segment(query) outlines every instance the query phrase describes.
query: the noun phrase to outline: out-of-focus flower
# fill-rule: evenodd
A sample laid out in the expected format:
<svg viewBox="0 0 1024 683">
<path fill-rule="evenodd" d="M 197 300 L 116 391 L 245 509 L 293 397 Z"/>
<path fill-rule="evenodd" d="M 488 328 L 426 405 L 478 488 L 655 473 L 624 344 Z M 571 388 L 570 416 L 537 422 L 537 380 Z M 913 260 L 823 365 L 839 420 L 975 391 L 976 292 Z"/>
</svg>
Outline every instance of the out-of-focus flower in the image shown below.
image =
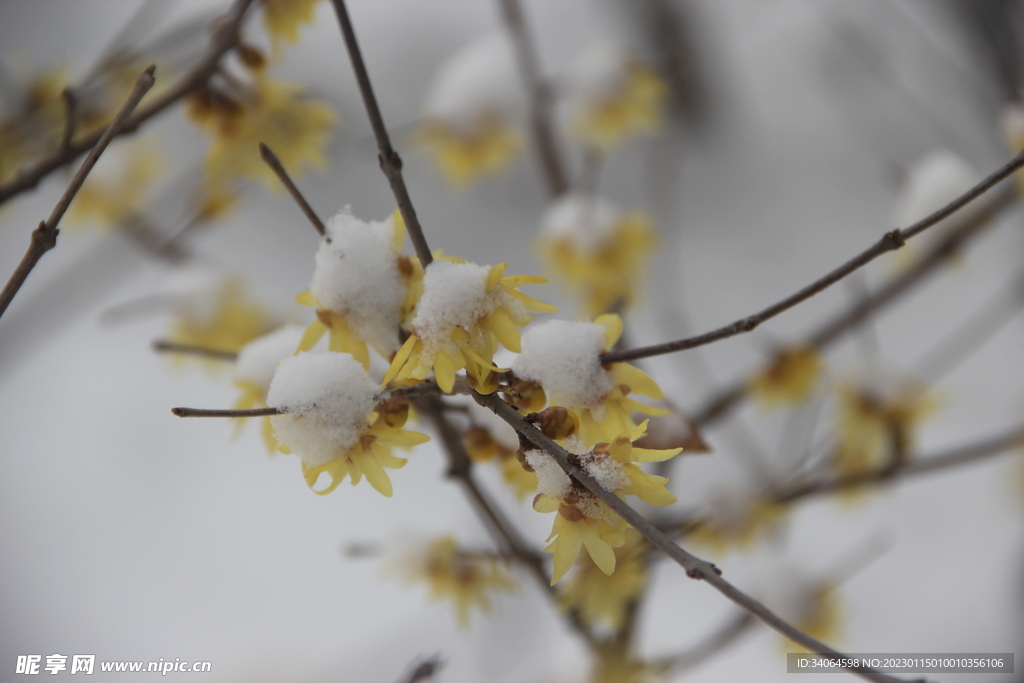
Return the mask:
<svg viewBox="0 0 1024 683">
<path fill-rule="evenodd" d="M 998 126 L 1004 140 L 1011 153 L 1018 154 L 1024 147 L 1024 103 L 1017 101 L 1005 104 L 1000 114 Z M 1018 193 L 1024 193 L 1024 174 L 1016 172 L 1016 185 Z"/>
<path fill-rule="evenodd" d="M 267 407 L 267 394 L 278 363 L 284 358 L 292 355 L 303 333 L 303 327 L 292 324 L 287 324 L 250 342 L 240 349 L 236 361 L 234 383 L 241 393 L 232 408 L 242 410 Z M 270 416 L 263 416 L 261 423 L 261 434 L 269 454 L 274 453 L 278 447 L 274 434 Z M 236 418 L 240 429 L 248 418 Z"/>
<path fill-rule="evenodd" d="M 470 458 L 476 462 L 487 462 L 496 461 L 506 483 L 520 501 L 537 490 L 537 479 L 536 474 L 523 468 L 516 455 L 519 448 L 519 439 L 514 429 L 488 409 L 481 407 L 475 401 L 469 400 L 463 403 L 468 407 L 472 425 L 463 435 L 463 440 Z"/>
<path fill-rule="evenodd" d="M 604 645 L 597 649 L 592 671 L 589 679 L 590 683 L 648 683 L 658 679 L 658 675 L 662 673 L 662 668 L 639 661 L 625 652 L 623 648 L 613 643 Z"/>
<path fill-rule="evenodd" d="M 66 125 L 65 107 L 61 95 L 67 81 L 63 69 L 55 69 L 40 74 L 15 93 L 19 97 L 18 101 L 0 103 L 4 105 L 0 113 L 0 183 L 10 180 L 21 166 L 58 145 Z"/>
<path fill-rule="evenodd" d="M 175 312 L 168 338 L 176 343 L 235 353 L 248 343 L 268 332 L 279 324 L 260 304 L 249 298 L 241 280 L 235 277 L 227 277 L 204 268 L 190 268 L 177 273 L 169 287 L 169 295 Z"/>
<path fill-rule="evenodd" d="M 298 303 L 316 308 L 317 318 L 309 327 L 298 348 L 307 351 L 329 331 L 329 350 L 350 353 L 368 369 L 370 361 L 367 343 L 387 359 L 399 348 L 399 329 L 404 320 L 411 278 L 422 277 L 422 268 L 400 253 L 406 229 L 397 210 L 386 220 L 367 223 L 354 217 L 347 207 L 328 221 L 316 255 L 316 264 L 310 289 L 297 296 Z"/>
<path fill-rule="evenodd" d="M 699 524 L 687 532 L 687 541 L 693 545 L 706 548 L 711 552 L 721 555 L 732 548 L 745 549 L 774 529 L 782 522 L 786 512 L 785 505 L 773 501 L 769 495 L 742 480 L 720 488 L 710 493 L 708 503 Z"/>
<path fill-rule="evenodd" d="M 76 195 L 68 211 L 69 224 L 94 222 L 104 227 L 118 226 L 140 215 L 146 203 L 152 183 L 157 179 L 165 161 L 156 146 L 143 142 L 130 145 L 117 173 L 104 173 L 105 168 L 94 169 Z M 104 165 L 116 160 L 106 155 L 99 162 Z"/>
<path fill-rule="evenodd" d="M 602 149 L 611 149 L 632 134 L 656 132 L 661 126 L 669 90 L 663 80 L 635 56 L 615 44 L 599 41 L 590 44 L 572 61 L 564 79 L 565 84 L 564 93 L 571 112 L 571 131 L 581 141 Z"/>
<path fill-rule="evenodd" d="M 600 571 L 610 575 L 616 568 L 616 556 L 612 548 L 621 547 L 626 541 L 626 523 L 606 505 L 580 484 L 569 478 L 552 458 L 541 450 L 526 452 L 526 459 L 538 476 L 538 494 L 534 501 L 534 509 L 540 512 L 557 512 L 546 552 L 554 553 L 553 585 L 570 569 L 583 545 Z M 666 478 L 648 474 L 638 467 L 637 463 L 660 462 L 675 456 L 680 450 L 657 451 L 633 447 L 631 443 L 645 435 L 646 422 L 633 430 L 620 435 L 608 443 L 599 443 L 589 450 L 577 436 L 567 439 L 564 444 L 571 456 L 571 462 L 581 467 L 606 490 L 618 496 L 633 495 L 652 505 L 667 505 L 676 501 L 675 496 L 665 488 Z"/>
<path fill-rule="evenodd" d="M 327 473 L 331 479 L 330 485 L 316 493 L 323 495 L 332 491 L 348 476 L 354 486 L 364 476 L 375 490 L 387 497 L 392 496 L 392 486 L 385 469 L 400 469 L 407 461 L 392 454 L 393 446 L 410 447 L 429 441 L 427 436 L 392 426 L 376 408 L 379 398 L 379 386 L 349 353 L 303 353 L 280 360 L 268 391 L 267 404 L 285 411 L 271 418 L 280 451 L 287 453 L 295 452 L 300 458 L 306 482 L 312 489 L 321 473 Z"/>
<path fill-rule="evenodd" d="M 455 187 L 465 187 L 481 175 L 496 172 L 505 167 L 522 147 L 521 119 L 525 110 L 525 103 L 511 44 L 507 36 L 501 33 L 481 38 L 454 55 L 441 66 L 428 90 L 424 107 L 424 121 L 414 135 L 414 140 L 427 146 L 444 174 Z"/>
<path fill-rule="evenodd" d="M 839 636 L 842 626 L 840 597 L 836 586 L 808 575 L 801 567 L 786 561 L 774 561 L 761 572 L 763 587 L 758 598 L 774 613 L 811 637 L 825 642 L 834 643 Z M 800 645 L 786 639 L 784 647 L 791 652 L 792 648 L 803 649 Z"/>
<path fill-rule="evenodd" d="M 238 179 L 259 180 L 274 192 L 280 188 L 280 181 L 261 159 L 258 145 L 262 142 L 274 150 L 284 167 L 293 175 L 299 175 L 306 164 L 322 170 L 328 164 L 324 152 L 337 118 L 330 105 L 303 96 L 305 88 L 294 84 L 257 76 L 246 91 L 234 97 L 213 90 L 206 90 L 189 99 L 189 117 L 213 136 L 204 164 L 208 182 L 217 185 L 229 184 Z"/>
<path fill-rule="evenodd" d="M 537 245 L 540 256 L 552 278 L 563 282 L 582 298 L 587 317 L 607 312 L 633 303 L 639 290 L 648 257 L 657 244 L 653 226 L 641 211 L 623 214 L 608 201 L 600 197 L 575 193 L 559 198 L 546 212 L 542 220 Z"/>
<path fill-rule="evenodd" d="M 915 434 L 920 422 L 938 407 L 938 400 L 922 382 L 905 376 L 874 369 L 863 373 L 860 377 L 841 386 L 839 395 L 838 442 L 834 463 L 837 473 L 844 475 L 861 472 L 871 467 L 880 467 L 887 463 L 894 465 L 903 462 L 912 456 Z"/>
<path fill-rule="evenodd" d="M 440 601 L 449 601 L 453 604 L 460 627 L 468 628 L 472 607 L 487 613 L 491 607 L 489 595 L 495 592 L 514 590 L 518 585 L 504 566 L 504 562 L 492 555 L 466 551 L 460 548 L 453 537 L 448 536 L 438 539 L 417 552 L 405 555 L 401 561 L 400 569 L 408 582 L 426 583 L 429 588 L 431 600 Z"/>
<path fill-rule="evenodd" d="M 507 265 L 482 266 L 461 260 L 437 258 L 425 269 L 422 294 L 411 322 L 412 334 L 397 353 L 383 382 L 412 383 L 425 379 L 433 368 L 438 385 L 447 393 L 453 389 L 456 372 L 464 367 L 478 391 L 488 394 L 496 389 L 498 368 L 491 362 L 500 342 L 512 352 L 520 349 L 520 328 L 533 319 L 527 312 L 552 312 L 558 309 L 519 292 L 517 288 L 523 284 L 547 282 L 542 278 L 526 275 L 502 276 Z"/>
<path fill-rule="evenodd" d="M 614 440 L 620 434 L 631 432 L 636 426 L 631 414 L 636 411 L 651 415 L 667 415 L 667 411 L 642 404 L 630 398 L 630 394 L 640 394 L 657 399 L 663 398 L 661 390 L 652 378 L 626 363 L 615 363 L 607 370 L 600 364 L 600 354 L 614 346 L 622 331 L 621 319 L 612 313 L 597 317 L 594 323 L 551 320 L 531 328 L 523 337 L 522 352 L 511 365 L 516 377 L 537 382 L 544 388 L 549 404 L 568 408 L 578 415 L 580 422 L 579 437 L 588 444 Z"/>
<path fill-rule="evenodd" d="M 299 39 L 299 29 L 302 24 L 308 24 L 313 22 L 315 17 L 315 9 L 319 0 L 262 0 L 263 20 L 267 31 L 271 38 L 275 57 L 279 55 L 282 42 L 296 43 Z"/>
<path fill-rule="evenodd" d="M 789 406 L 804 402 L 809 398 L 822 372 L 823 362 L 817 350 L 808 346 L 794 346 L 780 350 L 767 366 L 750 381 L 748 389 L 754 399 L 766 407 Z"/>
<path fill-rule="evenodd" d="M 646 544 L 638 532 L 628 528 L 625 544 L 614 549 L 616 559 L 614 572 L 609 576 L 597 566 L 588 554 L 581 554 L 575 564 L 575 569 L 561 585 L 559 599 L 565 607 L 577 610 L 584 621 L 589 624 L 602 624 L 617 634 L 623 624 L 629 604 L 642 591 L 647 579 L 646 564 L 644 559 Z"/>
</svg>

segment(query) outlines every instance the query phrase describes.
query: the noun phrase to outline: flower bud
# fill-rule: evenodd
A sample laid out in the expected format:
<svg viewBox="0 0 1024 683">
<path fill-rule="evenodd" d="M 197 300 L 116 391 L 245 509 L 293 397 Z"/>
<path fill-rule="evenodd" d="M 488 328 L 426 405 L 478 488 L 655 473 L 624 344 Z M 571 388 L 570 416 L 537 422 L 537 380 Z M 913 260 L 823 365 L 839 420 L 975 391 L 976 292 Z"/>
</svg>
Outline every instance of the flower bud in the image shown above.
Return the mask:
<svg viewBox="0 0 1024 683">
<path fill-rule="evenodd" d="M 409 403 L 404 397 L 401 392 L 395 392 L 391 397 L 379 404 L 377 408 L 380 413 L 382 418 L 387 425 L 394 428 L 400 428 L 405 424 L 408 418 L 409 410 Z"/>
<path fill-rule="evenodd" d="M 552 439 L 559 440 L 567 438 L 576 433 L 579 427 L 579 419 L 572 411 L 560 406 L 551 406 L 538 413 L 531 413 L 526 416 L 527 420 L 533 423 L 547 436 Z"/>
</svg>

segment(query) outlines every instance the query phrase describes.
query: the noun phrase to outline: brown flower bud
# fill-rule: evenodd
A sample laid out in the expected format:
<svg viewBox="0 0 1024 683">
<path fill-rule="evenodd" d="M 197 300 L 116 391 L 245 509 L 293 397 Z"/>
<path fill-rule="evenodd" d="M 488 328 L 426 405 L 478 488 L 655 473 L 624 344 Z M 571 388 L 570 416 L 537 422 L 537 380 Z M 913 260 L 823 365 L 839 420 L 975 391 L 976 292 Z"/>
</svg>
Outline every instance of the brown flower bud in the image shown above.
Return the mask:
<svg viewBox="0 0 1024 683">
<path fill-rule="evenodd" d="M 547 436 L 552 439 L 559 440 L 567 438 L 576 433 L 579 427 L 579 419 L 572 411 L 560 406 L 551 406 L 538 413 L 531 413 L 526 416 L 527 420 L 535 424 Z"/>
<path fill-rule="evenodd" d="M 562 517 L 571 522 L 577 522 L 582 521 L 585 517 L 583 513 L 577 508 L 563 503 L 559 507 L 558 512 Z"/>
<path fill-rule="evenodd" d="M 246 44 L 240 44 L 237 48 L 237 53 L 240 60 L 248 67 L 255 70 L 263 68 L 266 64 L 266 60 L 261 50 L 253 46 Z"/>
<path fill-rule="evenodd" d="M 405 424 L 408 418 L 409 410 L 409 403 L 403 396 L 402 392 L 398 391 L 393 394 L 385 401 L 378 405 L 378 409 L 384 422 L 389 426 L 395 428 L 400 428 Z"/>
<path fill-rule="evenodd" d="M 514 378 L 509 387 L 513 391 L 505 392 L 509 400 L 518 410 L 531 412 L 536 411 L 545 405 L 547 400 L 545 392 L 539 383 L 518 378 Z"/>
</svg>

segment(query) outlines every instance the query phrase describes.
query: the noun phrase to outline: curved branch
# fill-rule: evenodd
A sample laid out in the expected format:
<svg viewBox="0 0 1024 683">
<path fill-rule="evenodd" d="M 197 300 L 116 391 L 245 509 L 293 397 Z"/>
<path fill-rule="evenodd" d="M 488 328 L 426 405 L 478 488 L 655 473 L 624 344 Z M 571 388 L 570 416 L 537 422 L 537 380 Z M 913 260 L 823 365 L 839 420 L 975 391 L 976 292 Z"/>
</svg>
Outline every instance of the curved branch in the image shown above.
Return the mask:
<svg viewBox="0 0 1024 683">
<path fill-rule="evenodd" d="M 762 323 L 809 299 L 883 254 L 899 249 L 906 241 L 955 213 L 1024 166 L 1024 149 L 1012 160 L 954 201 L 904 230 L 897 229 L 887 233 L 871 247 L 819 279 L 786 298 L 752 315 L 725 326 L 697 336 L 650 346 L 602 354 L 601 363 L 609 363 L 629 361 L 697 347 L 754 330 Z"/>
</svg>

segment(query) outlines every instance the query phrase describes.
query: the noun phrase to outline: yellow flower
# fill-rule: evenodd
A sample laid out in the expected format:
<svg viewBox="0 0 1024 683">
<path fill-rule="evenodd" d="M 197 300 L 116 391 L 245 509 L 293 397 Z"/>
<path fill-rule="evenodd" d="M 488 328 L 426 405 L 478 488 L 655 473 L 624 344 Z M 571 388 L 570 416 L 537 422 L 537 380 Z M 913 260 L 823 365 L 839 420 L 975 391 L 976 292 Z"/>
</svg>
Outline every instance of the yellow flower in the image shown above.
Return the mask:
<svg viewBox="0 0 1024 683">
<path fill-rule="evenodd" d="M 775 528 L 782 520 L 786 512 L 786 506 L 775 502 L 765 495 L 752 490 L 748 486 L 731 489 L 713 498 L 710 512 L 707 517 L 687 533 L 687 540 L 693 545 L 706 548 L 711 552 L 722 555 L 731 548 L 746 549 L 758 539 Z"/>
<path fill-rule="evenodd" d="M 407 580 L 423 582 L 429 586 L 431 599 L 436 601 L 445 600 L 453 603 L 459 625 L 464 629 L 468 628 L 471 609 L 475 607 L 486 613 L 492 608 L 488 594 L 494 591 L 510 591 L 518 586 L 506 570 L 503 563 L 493 555 L 469 552 L 461 549 L 453 537 L 444 537 L 428 545 L 424 551 L 402 561 L 402 566 Z"/>
<path fill-rule="evenodd" d="M 332 481 L 328 486 L 315 492 L 322 495 L 332 492 L 347 476 L 355 486 L 364 476 L 374 489 L 389 498 L 392 494 L 392 486 L 385 469 L 398 469 L 408 462 L 393 455 L 393 446 L 410 448 L 430 440 L 426 435 L 401 429 L 402 418 L 384 410 L 378 385 L 352 356 L 342 353 L 304 353 L 284 358 L 279 362 L 267 395 L 267 404 L 283 411 L 271 418 L 280 451 L 286 453 L 294 452 L 301 458 L 303 474 L 311 490 L 322 473 L 327 473 Z"/>
<path fill-rule="evenodd" d="M 552 458 L 541 451 L 531 451 L 526 454 L 528 462 L 538 475 L 539 493 L 534 501 L 534 509 L 540 512 L 557 512 L 546 552 L 554 553 L 553 585 L 567 572 L 584 546 L 599 569 L 609 576 L 616 568 L 616 556 L 613 549 L 625 544 L 627 524 L 613 511 L 580 484 L 567 476 Z M 566 442 L 573 463 L 579 465 L 598 481 L 602 487 L 620 497 L 635 495 L 649 504 L 662 506 L 674 503 L 677 498 L 663 486 L 669 479 L 644 472 L 635 463 L 663 462 L 679 453 L 681 449 L 652 450 L 633 447 L 632 442 L 645 436 L 646 420 L 642 425 L 613 439 L 611 443 L 599 443 L 587 452 L 578 438 L 574 437 Z"/>
<path fill-rule="evenodd" d="M 937 408 L 938 402 L 922 383 L 908 380 L 888 388 L 861 386 L 847 383 L 841 387 L 839 399 L 838 444 L 834 465 L 838 474 L 845 475 L 861 472 L 871 467 L 880 467 L 888 462 L 892 464 L 904 461 L 912 455 L 915 432 L 920 422 Z"/>
<path fill-rule="evenodd" d="M 814 347 L 802 346 L 794 346 L 780 351 L 766 368 L 752 379 L 748 388 L 753 397 L 767 407 L 798 404 L 808 399 L 820 376 L 823 365 L 820 355 Z"/>
<path fill-rule="evenodd" d="M 596 651 L 596 656 L 593 670 L 589 679 L 591 683 L 648 683 L 657 679 L 658 674 L 662 673 L 663 667 L 654 666 L 637 660 L 625 652 L 622 647 L 615 643 L 601 645 Z"/>
<path fill-rule="evenodd" d="M 652 133 L 660 129 L 664 116 L 663 111 L 669 90 L 663 80 L 635 57 L 610 44 L 594 44 L 574 61 L 568 78 L 570 107 L 575 110 L 571 123 L 571 132 L 582 142 L 607 150 L 616 146 L 625 138 L 636 133 Z"/>
<path fill-rule="evenodd" d="M 117 174 L 110 174 L 106 178 L 95 173 L 90 175 L 80 189 L 69 208 L 68 219 L 72 224 L 93 221 L 105 227 L 122 225 L 127 221 L 137 218 L 141 213 L 147 201 L 148 191 L 164 165 L 164 158 L 153 145 L 135 144 Z"/>
<path fill-rule="evenodd" d="M 414 142 L 427 146 L 433 155 L 435 161 L 452 185 L 458 188 L 466 188 L 479 176 L 500 171 L 519 153 L 522 147 L 522 137 L 519 130 L 505 123 L 501 116 L 484 116 L 472 130 L 465 131 L 442 120 L 428 120 L 418 128 L 413 137 Z"/>
<path fill-rule="evenodd" d="M 536 242 L 537 251 L 550 277 L 565 283 L 566 287 L 582 298 L 587 317 L 607 312 L 632 304 L 638 295 L 642 273 L 647 269 L 647 259 L 657 245 L 654 229 L 647 217 L 641 212 L 622 214 L 603 198 L 571 194 L 559 200 L 549 208 L 542 220 L 541 233 Z"/>
<path fill-rule="evenodd" d="M 197 346 L 227 352 L 237 352 L 248 343 L 272 329 L 277 324 L 263 307 L 248 298 L 239 279 L 227 278 L 221 282 L 215 291 L 203 295 L 204 300 L 199 306 L 187 305 L 181 307 L 172 323 L 169 339 L 175 343 Z"/>
<path fill-rule="evenodd" d="M 507 447 L 496 439 L 487 427 L 475 426 L 466 431 L 463 435 L 463 440 L 470 458 L 475 462 L 486 462 L 497 460 L 503 479 L 520 501 L 537 489 L 537 479 L 536 474 L 523 468 L 516 456 L 516 451 Z"/>
<path fill-rule="evenodd" d="M 400 254 L 405 234 L 405 224 L 397 209 L 388 220 L 366 223 L 356 218 L 345 208 L 330 220 L 316 256 L 316 265 L 310 290 L 296 296 L 297 303 L 315 308 L 317 319 L 309 326 L 298 347 L 298 351 L 309 350 L 329 331 L 329 350 L 349 353 L 369 369 L 368 342 L 383 358 L 389 358 L 398 348 L 400 326 L 405 322 L 414 303 L 411 299 L 423 279 L 423 270 L 417 259 Z"/>
<path fill-rule="evenodd" d="M 626 363 L 615 363 L 606 368 L 600 364 L 599 354 L 614 347 L 622 332 L 622 319 L 613 313 L 598 316 L 593 323 L 552 320 L 531 328 L 524 337 L 522 352 L 513 364 L 513 371 L 518 378 L 539 382 L 544 388 L 549 404 L 562 406 L 574 412 L 580 420 L 579 437 L 587 444 L 613 440 L 622 433 L 629 433 L 637 426 L 632 416 L 635 411 L 654 416 L 668 415 L 668 411 L 642 404 L 628 397 L 635 393 L 662 400 L 663 395 L 656 382 L 643 372 Z"/>
<path fill-rule="evenodd" d="M 8 182 L 21 166 L 56 146 L 60 141 L 65 125 L 65 109 L 61 94 L 68 81 L 63 69 L 56 69 L 43 73 L 31 82 L 26 84 L 21 92 L 21 100 L 9 117 L 0 119 L 0 182 Z"/>
<path fill-rule="evenodd" d="M 315 16 L 315 8 L 319 0 L 263 0 L 263 18 L 265 27 L 271 38 L 275 56 L 279 55 L 281 42 L 286 41 L 295 44 L 299 38 L 299 27 L 305 23 L 313 23 Z"/>
<path fill-rule="evenodd" d="M 765 585 L 759 598 L 771 610 L 781 618 L 813 638 L 833 644 L 840 636 L 842 616 L 841 601 L 837 586 L 831 582 L 807 575 L 801 568 L 784 561 L 774 563 L 763 570 Z M 787 639 L 784 643 L 786 651 L 805 651 L 801 646 Z"/>
<path fill-rule="evenodd" d="M 1008 149 L 1011 153 L 1016 154 L 1024 148 L 1024 103 L 1018 100 L 1005 104 L 1000 115 L 999 122 L 1000 131 Z M 1016 188 L 1018 193 L 1024 193 L 1024 174 L 1016 172 Z"/>
<path fill-rule="evenodd" d="M 322 169 L 328 164 L 324 152 L 337 117 L 329 104 L 301 97 L 305 88 L 290 83 L 259 77 L 253 83 L 252 91 L 246 95 L 233 117 L 214 117 L 207 126 L 215 134 L 205 160 L 205 170 L 209 183 L 226 184 L 241 178 L 260 181 L 273 191 L 280 190 L 280 182 L 269 167 L 262 161 L 258 147 L 260 142 L 266 143 L 278 156 L 282 164 L 293 176 L 299 174 L 305 164 Z"/>
<path fill-rule="evenodd" d="M 564 583 L 558 597 L 565 607 L 578 610 L 581 617 L 588 624 L 604 624 L 614 633 L 618 633 L 625 620 L 627 607 L 643 588 L 647 581 L 645 557 L 646 544 L 636 531 L 628 528 L 626 544 L 614 549 L 616 558 L 615 571 L 610 575 L 605 574 L 587 554 L 581 554 L 576 563 L 576 569 Z"/>
<path fill-rule="evenodd" d="M 384 382 L 415 383 L 426 378 L 432 368 L 439 387 L 447 393 L 453 389 L 456 371 L 464 368 L 478 391 L 488 394 L 497 388 L 496 373 L 502 371 L 491 362 L 500 342 L 511 351 L 520 351 L 519 328 L 533 319 L 527 312 L 553 312 L 557 309 L 519 292 L 517 288 L 523 284 L 547 282 L 543 278 L 525 275 L 503 277 L 506 262 L 495 266 L 481 266 L 457 259 L 437 259 L 425 269 L 422 294 L 411 322 L 412 334 L 399 350 L 384 378 Z"/>
</svg>

